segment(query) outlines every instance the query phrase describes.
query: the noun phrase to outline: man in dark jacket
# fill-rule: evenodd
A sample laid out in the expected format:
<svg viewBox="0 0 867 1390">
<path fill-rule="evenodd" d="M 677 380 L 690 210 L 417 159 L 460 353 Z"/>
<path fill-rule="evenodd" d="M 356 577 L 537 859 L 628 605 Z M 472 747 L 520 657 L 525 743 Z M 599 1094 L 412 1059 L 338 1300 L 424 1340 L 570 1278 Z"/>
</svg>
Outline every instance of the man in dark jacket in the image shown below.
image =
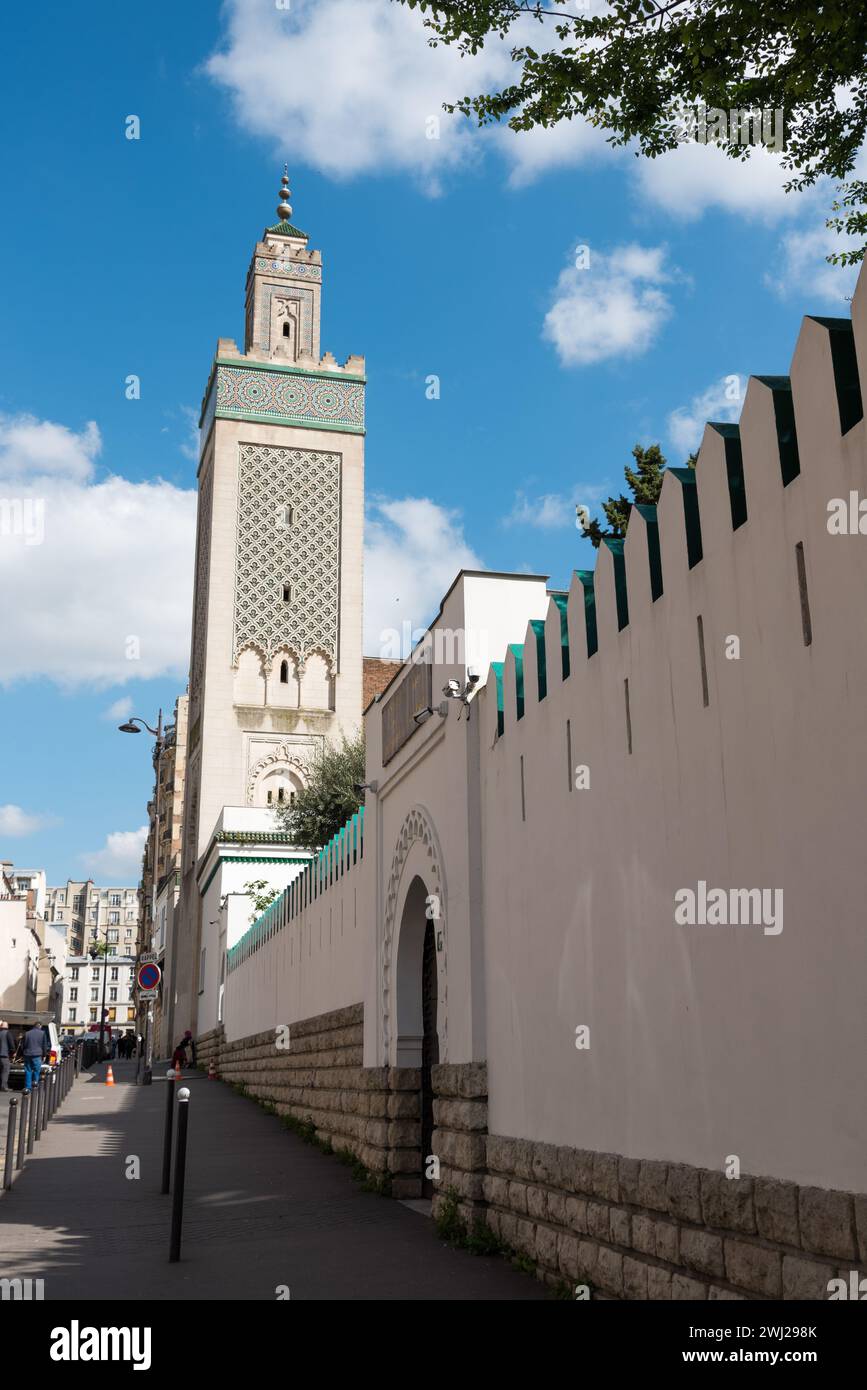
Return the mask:
<svg viewBox="0 0 867 1390">
<path fill-rule="evenodd" d="M 25 1093 L 29 1093 L 34 1087 L 38 1085 L 41 1078 L 42 1062 L 48 1050 L 45 1033 L 41 1024 L 36 1021 L 24 1035 L 22 1042 L 22 1048 L 25 1066 Z"/>
<path fill-rule="evenodd" d="M 0 1020 L 0 1091 L 5 1092 L 9 1090 L 8 1079 L 11 1065 L 11 1061 L 14 1056 L 17 1044 L 15 1038 L 8 1027 L 8 1023 L 4 1020 Z"/>
</svg>

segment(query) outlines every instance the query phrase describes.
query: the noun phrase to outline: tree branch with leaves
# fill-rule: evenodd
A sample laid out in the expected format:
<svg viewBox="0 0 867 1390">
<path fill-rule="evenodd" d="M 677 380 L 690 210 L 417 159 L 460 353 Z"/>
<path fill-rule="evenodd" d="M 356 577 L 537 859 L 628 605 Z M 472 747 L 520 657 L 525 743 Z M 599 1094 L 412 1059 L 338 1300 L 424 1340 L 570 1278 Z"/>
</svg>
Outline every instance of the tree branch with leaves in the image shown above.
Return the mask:
<svg viewBox="0 0 867 1390">
<path fill-rule="evenodd" d="M 640 154 L 653 159 L 681 143 L 683 113 L 700 108 L 721 111 L 783 111 L 785 127 L 782 164 L 790 174 L 785 191 L 802 190 L 826 175 L 838 183 L 840 217 L 827 222 L 834 231 L 862 236 L 867 232 L 867 188 L 862 180 L 847 182 L 867 130 L 867 9 L 849 0 L 779 0 L 774 5 L 737 0 L 614 0 L 602 7 L 585 0 L 550 0 L 546 5 L 520 0 L 395 0 L 423 14 L 431 45 L 454 45 L 464 56 L 478 53 L 489 38 L 509 41 L 517 78 L 499 89 L 445 103 L 445 110 L 475 117 L 481 125 L 504 122 L 518 132 L 579 117 L 608 132 L 608 142 L 617 147 L 636 140 Z M 750 148 L 739 136 L 711 131 L 708 138 L 732 158 L 746 158 Z M 861 261 L 866 244 L 828 257 L 843 264 Z"/>
</svg>

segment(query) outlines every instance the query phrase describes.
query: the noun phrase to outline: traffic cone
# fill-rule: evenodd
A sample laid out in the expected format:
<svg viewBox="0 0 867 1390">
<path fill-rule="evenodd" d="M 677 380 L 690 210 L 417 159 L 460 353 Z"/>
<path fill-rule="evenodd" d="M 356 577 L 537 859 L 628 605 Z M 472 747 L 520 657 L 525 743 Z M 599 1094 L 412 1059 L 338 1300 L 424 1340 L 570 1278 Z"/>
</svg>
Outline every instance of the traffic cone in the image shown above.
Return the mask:
<svg viewBox="0 0 867 1390">
<path fill-rule="evenodd" d="M 107 1085 L 113 1086 L 115 1083 L 112 1068 L 110 1063 L 107 1068 L 105 1083 Z"/>
<path fill-rule="evenodd" d="M 179 1082 L 182 1078 L 180 1064 L 180 1063 L 176 1061 L 175 1066 L 175 1075 L 174 1079 Z"/>
<path fill-rule="evenodd" d="M 210 1061 L 207 1075 L 209 1079 L 219 1079 L 219 1076 L 213 1058 Z"/>
</svg>

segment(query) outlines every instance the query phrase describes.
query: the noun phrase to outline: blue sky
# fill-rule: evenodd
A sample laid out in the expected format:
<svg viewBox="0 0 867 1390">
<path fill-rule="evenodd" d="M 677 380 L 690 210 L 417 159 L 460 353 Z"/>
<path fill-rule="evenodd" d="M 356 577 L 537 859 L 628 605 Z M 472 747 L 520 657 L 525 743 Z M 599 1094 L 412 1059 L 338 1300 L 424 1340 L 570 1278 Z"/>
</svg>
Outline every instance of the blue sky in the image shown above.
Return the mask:
<svg viewBox="0 0 867 1390">
<path fill-rule="evenodd" d="M 244 276 L 254 243 L 274 217 L 282 162 L 289 161 L 295 221 L 324 256 L 322 351 L 365 354 L 368 369 L 366 650 L 375 654 L 382 630 L 403 618 L 423 627 L 461 564 L 547 573 L 560 588 L 594 553 L 574 528 L 574 506 L 619 490 L 633 444 L 660 441 L 671 463 L 682 463 L 706 418 L 737 418 L 721 387 L 726 376 L 786 372 L 803 312 L 846 313 L 852 276 L 826 266 L 828 189 L 786 198 L 777 161 L 764 153 L 741 165 L 694 144 L 652 163 L 607 148 L 599 135 L 576 125 L 528 136 L 478 131 L 441 113 L 441 102 L 503 79 L 509 60 L 499 49 L 482 56 L 474 71 L 453 53 L 429 50 L 417 16 L 384 0 L 246 0 L 226 6 L 92 4 L 7 7 L 2 24 L 5 216 L 0 223 L 3 371 L 0 380 L 0 496 L 45 498 L 44 539 L 0 536 L 5 647 L 0 674 L 5 736 L 0 793 L 0 856 L 47 869 L 51 881 L 88 873 L 107 882 L 135 881 L 151 777 L 150 742 L 116 733 L 117 714 L 169 711 L 187 676 L 195 478 L 193 427 L 218 335 L 243 337 Z M 125 399 L 128 374 L 140 376 L 141 399 Z M 140 117 L 141 139 L 125 139 L 127 116 Z M 575 270 L 576 247 L 589 247 L 589 269 Z M 440 377 L 440 399 L 426 399 L 426 378 Z"/>
</svg>

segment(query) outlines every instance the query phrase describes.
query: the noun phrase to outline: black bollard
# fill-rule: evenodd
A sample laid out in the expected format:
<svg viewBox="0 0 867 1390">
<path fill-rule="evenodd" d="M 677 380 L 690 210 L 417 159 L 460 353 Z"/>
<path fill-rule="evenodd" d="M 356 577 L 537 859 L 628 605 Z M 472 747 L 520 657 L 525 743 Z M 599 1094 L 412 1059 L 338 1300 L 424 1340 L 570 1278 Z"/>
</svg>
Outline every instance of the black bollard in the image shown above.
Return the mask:
<svg viewBox="0 0 867 1390">
<path fill-rule="evenodd" d="M 32 1153 L 35 1140 L 37 1136 L 37 1125 L 39 1101 L 39 1088 L 38 1085 L 30 1091 L 30 1110 L 28 1121 L 27 1154 Z"/>
<path fill-rule="evenodd" d="M 169 1193 L 170 1187 L 172 1136 L 173 1128 L 175 1073 L 171 1068 L 166 1074 L 167 1098 L 165 1117 L 162 1186 L 161 1190 L 163 1194 Z"/>
<path fill-rule="evenodd" d="M 5 1190 L 11 1189 L 13 1169 L 13 1153 L 15 1140 L 16 1118 L 18 1102 L 17 1097 L 11 1095 L 9 1103 L 9 1115 L 5 1157 L 3 1186 Z"/>
<path fill-rule="evenodd" d="M 20 1117 L 16 1161 L 16 1167 L 19 1171 L 24 1165 L 24 1158 L 28 1135 L 31 1097 L 25 1093 L 22 1097 L 22 1104 Z"/>
<path fill-rule="evenodd" d="M 41 1137 L 41 1135 L 47 1127 L 48 1119 L 48 1108 L 49 1092 L 48 1081 L 45 1075 L 41 1075 L 39 1083 L 39 1091 L 41 1098 L 38 1117 L 39 1129 L 37 1137 Z"/>
<path fill-rule="evenodd" d="M 172 1216 L 169 1262 L 178 1262 L 180 1257 L 187 1137 L 190 1091 L 185 1087 L 178 1092 L 178 1118 L 173 1191 Z"/>
</svg>

